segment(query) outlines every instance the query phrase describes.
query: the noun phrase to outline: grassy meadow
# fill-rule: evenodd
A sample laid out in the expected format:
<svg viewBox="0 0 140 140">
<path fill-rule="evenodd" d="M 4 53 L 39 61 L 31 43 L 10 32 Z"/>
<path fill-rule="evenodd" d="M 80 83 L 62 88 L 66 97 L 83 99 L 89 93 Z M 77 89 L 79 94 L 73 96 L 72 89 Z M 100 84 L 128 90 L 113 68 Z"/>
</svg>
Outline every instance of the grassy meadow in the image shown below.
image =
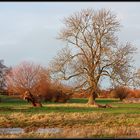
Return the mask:
<svg viewBox="0 0 140 140">
<path fill-rule="evenodd" d="M 125 104 L 117 99 L 97 99 L 97 103 L 104 104 L 110 104 L 113 108 L 96 108 L 91 105 L 87 105 L 87 99 L 72 99 L 67 103 L 49 103 L 43 102 L 43 107 L 39 108 L 40 107 L 32 107 L 31 104 L 25 101 L 4 96 L 1 95 L 0 110 L 0 128 L 15 128 L 19 127 L 24 129 L 26 133 L 22 134 L 0 134 L 0 138 L 107 138 L 140 138 L 140 104 Z M 44 134 L 36 133 L 33 132 L 39 128 L 61 128 L 64 130 L 60 133 L 48 133 Z"/>
</svg>

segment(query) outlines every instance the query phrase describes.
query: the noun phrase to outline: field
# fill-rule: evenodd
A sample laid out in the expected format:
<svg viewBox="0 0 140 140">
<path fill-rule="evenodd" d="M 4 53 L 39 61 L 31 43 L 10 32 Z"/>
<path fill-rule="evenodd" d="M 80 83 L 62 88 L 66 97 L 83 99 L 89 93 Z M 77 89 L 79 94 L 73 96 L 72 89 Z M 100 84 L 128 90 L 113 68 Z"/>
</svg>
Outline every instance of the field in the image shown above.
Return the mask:
<svg viewBox="0 0 140 140">
<path fill-rule="evenodd" d="M 0 138 L 140 138 L 140 104 L 125 104 L 121 102 L 117 99 L 97 99 L 97 103 L 104 104 L 111 104 L 113 108 L 97 108 L 90 106 L 86 104 L 87 99 L 72 99 L 67 103 L 61 104 L 63 103 L 47 103 L 43 102 L 43 108 L 35 108 L 25 101 L 18 99 L 13 99 L 9 97 L 1 96 L 2 100 L 0 103 L 0 128 L 23 128 L 26 132 L 22 134 L 0 134 Z M 63 131 L 55 133 L 34 133 L 39 128 L 59 128 Z"/>
</svg>

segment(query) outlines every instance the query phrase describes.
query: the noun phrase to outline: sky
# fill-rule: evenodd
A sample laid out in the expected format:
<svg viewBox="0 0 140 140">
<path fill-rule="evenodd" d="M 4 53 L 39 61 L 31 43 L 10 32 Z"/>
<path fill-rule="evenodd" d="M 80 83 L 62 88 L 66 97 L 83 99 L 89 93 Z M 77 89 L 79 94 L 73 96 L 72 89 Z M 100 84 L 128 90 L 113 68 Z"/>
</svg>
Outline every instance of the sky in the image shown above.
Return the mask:
<svg viewBox="0 0 140 140">
<path fill-rule="evenodd" d="M 140 68 L 140 61 L 139 63 L 140 57 L 140 2 L 0 2 L 0 59 L 3 59 L 6 66 L 13 66 L 17 65 L 23 61 L 31 61 L 47 66 L 53 58 L 61 48 L 65 47 L 65 43 L 57 39 L 58 34 L 62 27 L 64 27 L 63 22 L 64 17 L 67 17 L 77 11 L 80 11 L 81 9 L 92 8 L 96 10 L 103 8 L 109 9 L 115 13 L 120 22 L 122 26 L 121 30 L 118 35 L 119 35 L 119 40 L 123 43 L 130 42 L 137 48 L 137 52 L 134 57 L 135 61 L 134 65 L 138 68 Z"/>
</svg>

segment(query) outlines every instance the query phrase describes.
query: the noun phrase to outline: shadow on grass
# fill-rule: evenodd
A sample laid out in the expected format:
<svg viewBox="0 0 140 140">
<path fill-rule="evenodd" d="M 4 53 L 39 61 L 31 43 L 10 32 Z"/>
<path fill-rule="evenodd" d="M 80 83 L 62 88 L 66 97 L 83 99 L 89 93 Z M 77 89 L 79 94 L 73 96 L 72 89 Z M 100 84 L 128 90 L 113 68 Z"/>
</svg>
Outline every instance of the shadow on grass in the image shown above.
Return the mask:
<svg viewBox="0 0 140 140">
<path fill-rule="evenodd" d="M 90 107 L 89 108 L 85 107 L 73 107 L 59 106 L 44 106 L 40 108 L 37 108 L 31 107 L 26 111 L 32 113 L 38 112 L 47 113 L 55 112 L 59 113 L 57 112 L 66 113 L 70 113 L 81 112 L 85 112 L 83 113 L 87 112 L 91 112 L 94 111 L 94 108 Z"/>
<path fill-rule="evenodd" d="M 8 112 L 6 111 L 14 112 L 25 111 L 29 110 L 25 108 L 20 108 L 8 107 L 0 107 L 0 112 Z"/>
<path fill-rule="evenodd" d="M 118 102 L 120 101 L 116 99 L 103 99 L 97 98 L 96 101 L 97 103 L 106 104 Z M 69 100 L 69 103 L 81 103 L 85 104 L 89 101 L 88 100 L 87 98 L 73 98 Z"/>
</svg>

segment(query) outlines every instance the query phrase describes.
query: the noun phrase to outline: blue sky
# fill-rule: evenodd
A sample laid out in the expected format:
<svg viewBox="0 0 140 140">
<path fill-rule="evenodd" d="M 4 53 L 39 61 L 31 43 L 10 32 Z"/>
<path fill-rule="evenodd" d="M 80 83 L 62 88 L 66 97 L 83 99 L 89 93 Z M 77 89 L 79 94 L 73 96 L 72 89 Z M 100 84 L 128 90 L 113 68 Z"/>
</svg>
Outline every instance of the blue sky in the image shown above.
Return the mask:
<svg viewBox="0 0 140 140">
<path fill-rule="evenodd" d="M 122 26 L 121 30 L 119 33 L 119 37 L 121 42 L 126 42 L 128 41 L 138 48 L 137 53 L 134 58 L 136 62 L 135 63 L 136 67 L 140 67 L 140 62 L 139 64 L 140 56 L 140 2 L 0 2 L 0 59 L 4 59 L 4 63 L 8 66 L 13 66 L 19 64 L 21 61 L 28 60 L 47 66 L 52 58 L 56 55 L 58 51 L 66 45 L 59 40 L 56 39 L 58 33 L 63 26 L 63 22 L 62 21 L 64 17 L 68 17 L 70 15 L 74 12 L 78 11 L 85 8 L 92 8 L 96 10 L 103 8 L 109 9 L 115 12 Z"/>
<path fill-rule="evenodd" d="M 120 41 L 124 43 L 128 41 L 132 43 L 137 49 L 137 53 L 134 57 L 135 61 L 134 65 L 138 68 L 140 68 L 140 61 L 139 63 L 140 57 L 140 2 L 0 2 L 0 59 L 4 59 L 4 64 L 8 66 L 13 66 L 17 65 L 21 62 L 26 60 L 27 61 L 31 61 L 47 66 L 51 60 L 57 53 L 61 48 L 65 47 L 65 44 L 59 40 L 56 39 L 60 30 L 63 26 L 63 22 L 64 17 L 67 17 L 75 12 L 85 8 L 92 8 L 96 10 L 103 8 L 109 9 L 115 13 L 121 24 L 123 26 L 118 34 Z M 105 82 L 104 87 L 108 87 L 110 85 Z"/>
</svg>

